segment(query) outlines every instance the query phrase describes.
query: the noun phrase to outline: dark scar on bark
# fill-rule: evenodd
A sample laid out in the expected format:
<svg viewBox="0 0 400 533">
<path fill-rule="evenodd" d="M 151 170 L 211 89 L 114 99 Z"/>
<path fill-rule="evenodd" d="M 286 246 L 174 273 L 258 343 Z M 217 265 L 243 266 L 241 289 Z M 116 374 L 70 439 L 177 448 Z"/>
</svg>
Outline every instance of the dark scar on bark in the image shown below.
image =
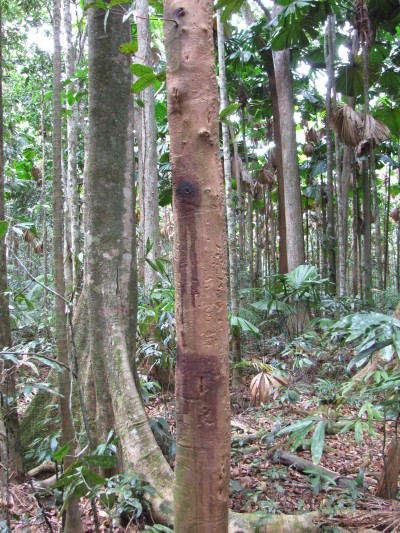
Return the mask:
<svg viewBox="0 0 400 533">
<path fill-rule="evenodd" d="M 177 197 L 182 203 L 190 205 L 195 207 L 199 207 L 201 203 L 201 196 L 200 191 L 198 186 L 192 182 L 188 180 L 182 179 L 179 183 L 176 188 L 176 193 Z"/>
<path fill-rule="evenodd" d="M 185 9 L 182 7 L 180 7 L 174 10 L 174 15 L 177 17 L 181 17 L 185 15 Z"/>
</svg>

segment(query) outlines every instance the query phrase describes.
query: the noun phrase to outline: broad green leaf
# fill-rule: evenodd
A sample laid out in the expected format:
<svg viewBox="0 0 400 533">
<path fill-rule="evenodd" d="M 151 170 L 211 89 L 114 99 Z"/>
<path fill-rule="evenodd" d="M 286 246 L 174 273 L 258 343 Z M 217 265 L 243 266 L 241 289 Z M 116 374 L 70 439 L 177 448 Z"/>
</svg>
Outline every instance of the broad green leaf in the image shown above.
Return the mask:
<svg viewBox="0 0 400 533">
<path fill-rule="evenodd" d="M 311 447 L 312 459 L 314 464 L 319 464 L 323 452 L 325 441 L 325 421 L 321 420 L 317 425 L 312 438 Z"/>
<path fill-rule="evenodd" d="M 115 6 L 117 5 L 130 3 L 132 1 L 130 0 L 110 0 L 109 6 L 110 8 Z"/>
<path fill-rule="evenodd" d="M 81 468 L 81 472 L 83 477 L 87 483 L 88 484 L 92 486 L 95 485 L 103 485 L 106 481 L 107 480 L 103 477 L 94 472 L 87 467 L 86 466 L 82 466 Z M 114 465 L 115 467 L 115 463 L 114 461 Z M 112 457 L 114 456 L 109 456 Z"/>
<path fill-rule="evenodd" d="M 233 1 L 231 0 L 218 0 L 214 7 L 214 10 L 222 9 L 223 8 L 227 5 Z"/>
<path fill-rule="evenodd" d="M 95 8 L 107 10 L 109 6 L 110 5 L 105 2 L 101 1 L 96 1 L 92 2 L 88 2 L 84 7 L 85 11 L 86 10 L 90 8 Z"/>
<path fill-rule="evenodd" d="M 363 438 L 363 425 L 361 421 L 359 420 L 357 420 L 354 426 L 354 432 L 356 443 L 359 445 L 357 446 L 361 446 Z"/>
<path fill-rule="evenodd" d="M 102 455 L 104 456 L 98 455 L 91 455 L 89 456 L 84 456 L 84 461 L 89 464 L 93 466 L 96 466 L 108 469 L 115 467 L 117 459 L 115 455 Z"/>
<path fill-rule="evenodd" d="M 57 462 L 61 461 L 68 453 L 71 448 L 72 444 L 71 443 L 67 443 L 66 445 L 55 451 L 52 455 L 53 460 Z"/>
<path fill-rule="evenodd" d="M 1 239 L 6 235 L 9 224 L 7 221 L 3 220 L 1 221 L 0 222 L 0 239 Z"/>
<path fill-rule="evenodd" d="M 152 69 L 150 67 L 140 64 L 137 63 L 130 66 L 130 68 L 132 72 L 135 76 L 141 77 L 147 75 L 151 75 L 156 76 Z"/>
<path fill-rule="evenodd" d="M 221 15 L 221 21 L 224 23 L 228 22 L 229 19 L 232 14 L 238 12 L 241 8 L 244 3 L 245 0 L 232 0 L 228 3 L 227 3 Z"/>
<path fill-rule="evenodd" d="M 131 43 L 125 43 L 120 45 L 119 50 L 123 53 L 127 54 L 131 54 L 133 55 L 137 53 L 138 49 L 138 42 L 137 40 Z"/>
<path fill-rule="evenodd" d="M 134 93 L 138 93 L 148 87 L 157 80 L 157 76 L 154 74 L 146 74 L 148 75 L 141 76 L 131 87 L 131 91 Z"/>
<path fill-rule="evenodd" d="M 278 436 L 284 435 L 298 430 L 304 428 L 308 425 L 310 430 L 312 426 L 315 422 L 315 420 L 306 419 L 295 423 L 291 425 L 284 428 L 277 433 Z"/>
<path fill-rule="evenodd" d="M 157 79 L 161 82 L 167 81 L 166 80 L 166 70 L 163 70 L 157 74 Z"/>
<path fill-rule="evenodd" d="M 220 111 L 219 116 L 221 120 L 226 118 L 228 116 L 233 113 L 239 108 L 240 108 L 241 104 L 232 103 L 222 110 Z"/>
</svg>

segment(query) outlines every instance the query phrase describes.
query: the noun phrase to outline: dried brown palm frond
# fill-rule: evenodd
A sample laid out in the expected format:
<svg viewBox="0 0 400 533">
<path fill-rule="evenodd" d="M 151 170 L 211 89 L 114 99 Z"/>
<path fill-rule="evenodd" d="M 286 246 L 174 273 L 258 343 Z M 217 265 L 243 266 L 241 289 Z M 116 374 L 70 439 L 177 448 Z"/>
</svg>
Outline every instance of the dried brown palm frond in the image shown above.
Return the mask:
<svg viewBox="0 0 400 533">
<path fill-rule="evenodd" d="M 257 182 L 263 185 L 271 186 L 274 184 L 275 180 L 275 175 L 274 168 L 268 164 L 264 164 L 261 171 L 258 173 L 256 178 Z"/>
<path fill-rule="evenodd" d="M 334 115 L 331 121 L 331 127 L 345 144 L 349 146 L 355 147 L 360 143 L 363 138 L 363 122 L 355 111 L 348 105 L 344 104 Z"/>
<path fill-rule="evenodd" d="M 317 143 L 319 140 L 319 135 L 317 131 L 313 128 L 309 128 L 306 134 L 306 140 L 310 143 Z"/>
<path fill-rule="evenodd" d="M 364 120 L 363 138 L 357 147 L 357 155 L 364 155 L 369 153 L 370 149 L 380 144 L 386 140 L 390 137 L 391 133 L 388 127 L 382 122 L 376 119 L 369 114 L 367 114 Z"/>
<path fill-rule="evenodd" d="M 253 405 L 259 405 L 266 402 L 272 394 L 275 396 L 280 386 L 286 386 L 288 382 L 283 376 L 279 376 L 268 371 L 263 370 L 253 378 L 250 384 L 250 392 L 252 399 Z"/>
<path fill-rule="evenodd" d="M 324 520 L 322 525 L 337 525 L 345 528 L 350 531 L 360 531 L 361 528 L 372 528 L 377 529 L 380 531 L 393 532 L 391 533 L 400 532 L 400 510 L 381 510 L 379 511 L 356 511 L 353 513 L 346 513 Z"/>
<path fill-rule="evenodd" d="M 400 217 L 400 211 L 399 207 L 394 207 L 390 214 L 390 215 L 392 219 L 396 222 L 398 222 Z"/>
<path fill-rule="evenodd" d="M 303 145 L 302 150 L 304 154 L 308 157 L 311 157 L 313 154 L 315 150 L 315 147 L 309 142 L 307 142 L 307 143 Z"/>
</svg>

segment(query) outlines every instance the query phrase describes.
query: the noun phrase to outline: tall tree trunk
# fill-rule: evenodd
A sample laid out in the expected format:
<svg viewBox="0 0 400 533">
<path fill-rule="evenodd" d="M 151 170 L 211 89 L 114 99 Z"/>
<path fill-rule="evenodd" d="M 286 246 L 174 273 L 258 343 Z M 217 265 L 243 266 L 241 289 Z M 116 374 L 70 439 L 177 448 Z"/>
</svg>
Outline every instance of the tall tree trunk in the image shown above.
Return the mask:
<svg viewBox="0 0 400 533">
<path fill-rule="evenodd" d="M 230 419 L 228 369 L 229 329 L 227 317 L 226 252 L 224 193 L 219 151 L 218 114 L 218 93 L 216 81 L 213 42 L 213 4 L 211 0 L 185 0 L 178 5 L 172 0 L 166 0 L 164 13 L 166 42 L 168 115 L 171 140 L 171 153 L 175 231 L 175 247 L 174 256 L 176 291 L 177 356 L 176 393 L 177 449 L 175 499 L 175 530 L 179 533 L 226 533 L 228 529 L 229 466 L 230 448 Z"/>
<path fill-rule="evenodd" d="M 275 73 L 273 68 L 267 69 L 270 91 L 274 124 L 274 130 L 276 169 L 278 181 L 278 222 L 279 244 L 279 273 L 284 274 L 288 272 L 286 223 L 285 206 L 285 187 L 283 170 L 280 116 Z M 275 242 L 273 241 L 271 246 L 275 247 Z"/>
<path fill-rule="evenodd" d="M 239 268 L 244 270 L 245 242 L 244 213 L 243 200 L 241 186 L 241 179 L 239 167 L 239 162 L 240 162 L 237 144 L 233 127 L 230 125 L 229 130 L 233 146 L 233 173 L 236 180 L 238 209 L 237 207 L 238 215 L 238 220 L 239 232 L 238 236 L 239 256 Z M 239 286 L 243 284 L 243 275 L 239 281 Z"/>
<path fill-rule="evenodd" d="M 236 221 L 232 186 L 231 163 L 229 140 L 229 129 L 227 123 L 222 123 L 222 134 L 224 158 L 225 191 L 226 201 L 227 223 L 228 240 L 229 262 L 230 312 L 232 317 L 237 317 L 239 312 L 239 293 L 238 270 L 237 242 L 236 235 Z M 217 14 L 218 50 L 218 59 L 220 90 L 221 108 L 224 109 L 228 106 L 228 100 L 226 82 L 225 57 L 224 44 L 224 28 L 221 22 L 221 13 L 218 9 Z M 241 348 L 240 329 L 237 327 L 232 327 L 232 348 L 233 362 L 238 364 L 241 360 Z M 241 383 L 241 373 L 240 368 L 235 367 L 233 371 L 233 385 L 237 385 Z"/>
<path fill-rule="evenodd" d="M 64 368 L 68 368 L 69 364 L 67 330 L 67 319 L 65 311 L 65 290 L 63 244 L 63 212 L 62 177 L 62 132 L 61 109 L 61 46 L 60 42 L 61 22 L 61 0 L 54 0 L 53 9 L 54 52 L 53 61 L 53 131 L 52 135 L 53 153 L 53 246 L 54 268 L 54 285 L 57 295 L 55 299 L 55 318 L 56 340 L 58 359 Z M 62 445 L 71 444 L 70 452 L 64 459 L 64 464 L 66 468 L 73 462 L 75 449 L 74 443 L 75 434 L 70 402 L 71 392 L 71 377 L 69 371 L 65 370 L 58 373 L 58 390 L 60 394 L 61 438 Z M 82 531 L 79 504 L 79 500 L 72 498 L 67 506 L 64 530 L 67 533 L 73 533 Z"/>
<path fill-rule="evenodd" d="M 371 175 L 372 195 L 375 237 L 375 257 L 376 261 L 377 283 L 377 287 L 380 292 L 383 288 L 383 280 L 384 274 L 382 256 L 381 228 L 380 219 L 380 214 L 376 175 L 375 154 L 373 146 L 371 144 L 370 151 L 370 169 Z"/>
<path fill-rule="evenodd" d="M 331 129 L 330 125 L 332 113 L 332 107 L 334 104 L 332 97 L 332 93 L 334 80 L 334 48 L 333 43 L 334 21 L 332 16 L 328 16 L 326 35 L 326 44 L 325 57 L 327 68 L 328 79 L 327 84 L 326 109 L 326 124 L 325 124 L 327 135 L 327 217 L 328 221 L 327 234 L 328 258 L 328 274 L 330 282 L 335 286 L 336 282 L 336 256 L 335 247 L 336 247 L 333 190 L 333 142 Z M 339 257 L 343 251 L 339 249 Z M 340 173 L 340 168 L 336 170 Z"/>
<path fill-rule="evenodd" d="M 144 248 L 145 252 L 148 241 L 152 246 L 147 256 L 153 263 L 159 254 L 160 236 L 159 223 L 158 200 L 157 142 L 157 127 L 155 117 L 155 108 L 154 89 L 151 85 L 142 92 L 141 97 L 144 105 L 138 113 L 140 133 L 138 137 L 139 149 L 139 183 L 141 184 L 142 206 L 141 212 L 143 233 Z M 136 4 L 138 46 L 138 56 L 141 64 L 153 68 L 148 0 L 142 0 Z M 157 274 L 146 261 L 144 267 L 144 284 L 147 291 L 158 279 Z"/>
<path fill-rule="evenodd" d="M 285 215 L 286 223 L 286 241 L 288 269 L 290 271 L 304 263 L 304 239 L 300 185 L 294 117 L 294 110 L 290 64 L 290 51 L 288 49 L 279 51 L 273 51 L 273 57 L 279 108 L 279 113 L 284 184 Z M 279 10 L 275 4 L 274 9 L 276 15 Z"/>
<path fill-rule="evenodd" d="M 15 367 L 8 361 L 0 357 L 0 423 L 1 427 L 0 434 L 0 462 L 5 468 L 0 470 L 0 481 L 5 481 L 3 486 L 7 487 L 11 477 L 18 482 L 23 481 L 24 473 L 22 461 L 18 418 L 16 402 L 15 375 Z M 6 241 L 5 236 L 0 236 L 0 350 L 11 347 L 12 342 L 11 334 L 8 293 Z M 0 222 L 5 222 L 4 176 L 5 178 L 4 167 L 5 162 L 4 155 L 3 99 L 3 36 L 2 13 L 2 4 L 0 0 Z"/>
<path fill-rule="evenodd" d="M 105 10 L 90 7 L 88 18 L 89 52 L 89 131 L 85 190 L 87 195 L 85 220 L 87 241 L 86 246 L 87 264 L 86 281 L 78 307 L 87 305 L 87 312 L 80 323 L 77 317 L 76 330 L 86 337 L 86 356 L 92 373 L 87 385 L 91 393 L 91 407 L 95 414 L 90 421 L 93 429 L 99 429 L 96 441 L 100 440 L 107 430 L 115 429 L 121 444 L 123 469 L 127 472 L 135 472 L 157 489 L 153 499 L 153 515 L 158 521 L 169 522 L 172 515 L 172 490 L 173 478 L 169 465 L 163 457 L 151 431 L 135 381 L 131 366 L 135 356 L 136 308 L 137 303 L 136 286 L 135 210 L 135 186 L 133 176 L 133 133 L 130 58 L 119 51 L 119 46 L 131 40 L 130 22 L 122 22 L 123 12 L 114 7 L 109 13 L 105 30 Z M 113 180 L 109 180 L 111 167 Z"/>
<path fill-rule="evenodd" d="M 383 288 L 386 292 L 387 288 L 387 282 L 389 266 L 389 241 L 390 207 L 390 197 L 391 175 L 391 167 L 389 164 L 388 172 L 387 193 L 386 214 L 385 219 L 384 250 L 384 259 L 383 263 L 384 267 L 383 280 Z"/>
<path fill-rule="evenodd" d="M 78 136 L 78 127 L 79 117 L 78 102 L 75 100 L 69 108 L 71 113 L 67 115 L 67 170 L 65 196 L 67 212 L 66 215 L 66 222 L 68 226 L 69 246 L 69 257 L 66 257 L 66 262 L 70 261 L 72 287 L 68 290 L 76 291 L 79 285 L 80 271 L 78 256 L 80 251 L 80 232 L 79 209 L 78 173 L 77 160 Z M 69 80 L 72 76 L 76 67 L 76 50 L 73 43 L 70 4 L 70 0 L 63 0 L 64 4 L 64 27 L 66 38 L 66 73 Z M 66 89 L 76 92 L 78 88 L 76 83 L 71 83 Z"/>
</svg>

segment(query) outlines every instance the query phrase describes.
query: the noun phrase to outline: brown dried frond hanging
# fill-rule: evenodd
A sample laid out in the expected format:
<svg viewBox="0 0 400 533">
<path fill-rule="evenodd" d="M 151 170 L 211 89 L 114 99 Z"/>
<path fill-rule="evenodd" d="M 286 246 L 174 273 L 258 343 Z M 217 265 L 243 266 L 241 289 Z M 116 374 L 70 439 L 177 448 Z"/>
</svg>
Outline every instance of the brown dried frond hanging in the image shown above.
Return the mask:
<svg viewBox="0 0 400 533">
<path fill-rule="evenodd" d="M 369 153 L 370 149 L 377 146 L 386 140 L 390 137 L 391 133 L 389 129 L 385 124 L 378 120 L 374 119 L 371 115 L 367 114 L 364 120 L 364 124 L 363 137 L 361 141 L 357 147 L 357 155 L 365 155 Z"/>
<path fill-rule="evenodd" d="M 31 243 L 35 240 L 35 236 L 33 232 L 28 229 L 26 229 L 23 235 L 23 238 L 25 242 Z"/>
<path fill-rule="evenodd" d="M 304 144 L 302 148 L 303 153 L 308 157 L 311 157 L 313 154 L 315 150 L 315 147 L 309 142 L 305 144 Z"/>
<path fill-rule="evenodd" d="M 363 138 L 363 125 L 362 121 L 356 112 L 351 107 L 346 104 L 344 104 L 334 115 L 331 121 L 331 127 L 345 144 L 349 146 L 355 147 L 360 143 Z"/>
<path fill-rule="evenodd" d="M 273 148 L 268 151 L 267 156 L 268 163 L 275 171 L 277 168 L 277 150 L 275 145 Z"/>
<path fill-rule="evenodd" d="M 258 183 L 271 187 L 274 184 L 275 180 L 275 175 L 274 170 L 272 166 L 267 164 L 264 164 L 261 171 L 259 172 L 258 173 L 256 179 Z"/>
<path fill-rule="evenodd" d="M 309 128 L 306 135 L 306 141 L 307 139 L 308 143 L 316 143 L 319 141 L 319 137 L 318 132 L 313 128 Z"/>
<path fill-rule="evenodd" d="M 398 222 L 400 217 L 400 211 L 399 207 L 395 207 L 391 212 L 390 217 L 396 222 Z"/>
<path fill-rule="evenodd" d="M 41 255 L 42 254 L 44 250 L 44 246 L 43 242 L 41 243 L 35 244 L 34 249 L 35 254 Z"/>
</svg>

